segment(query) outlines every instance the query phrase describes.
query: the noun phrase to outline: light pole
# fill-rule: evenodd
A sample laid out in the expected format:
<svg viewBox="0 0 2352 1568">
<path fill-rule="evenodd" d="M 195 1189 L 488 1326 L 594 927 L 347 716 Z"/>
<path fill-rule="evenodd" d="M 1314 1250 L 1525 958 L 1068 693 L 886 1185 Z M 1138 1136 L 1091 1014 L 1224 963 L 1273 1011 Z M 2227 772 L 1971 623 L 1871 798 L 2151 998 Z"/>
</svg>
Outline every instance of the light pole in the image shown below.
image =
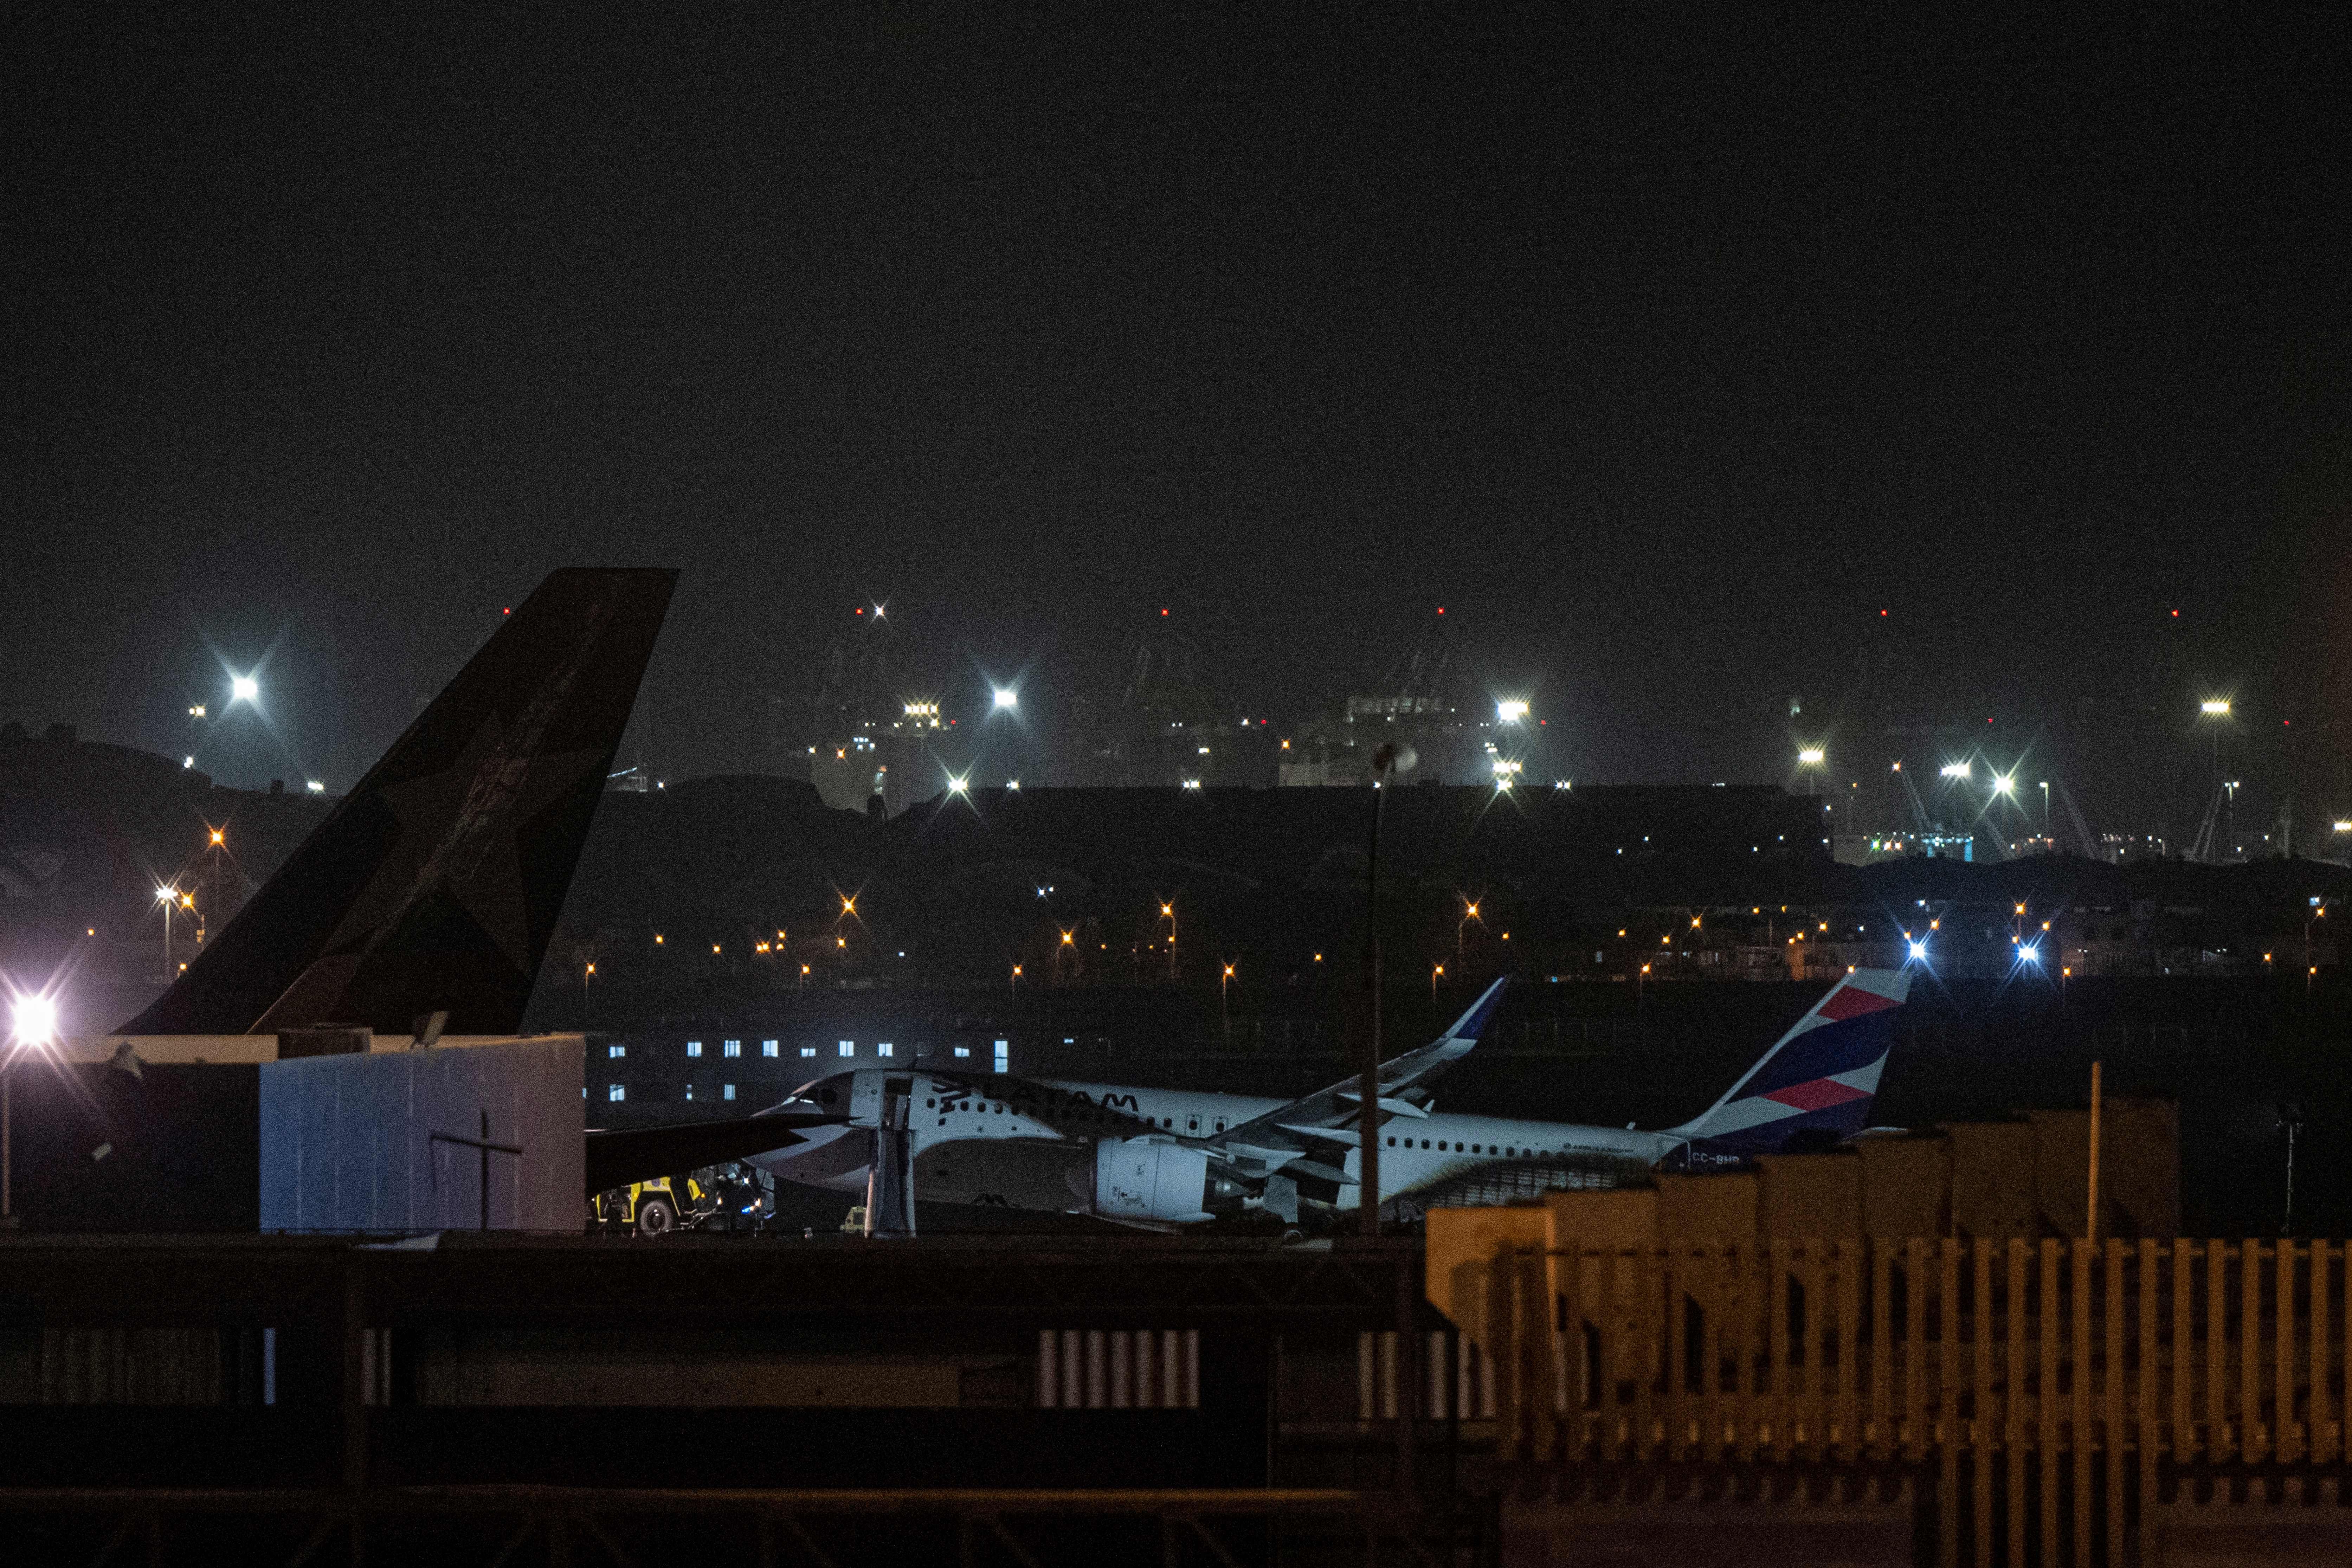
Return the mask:
<svg viewBox="0 0 2352 1568">
<path fill-rule="evenodd" d="M 1803 746 L 1798 752 L 1798 764 L 1806 780 L 1808 797 L 1816 795 L 1819 777 L 1825 766 L 1826 757 L 1825 748 L 1819 746 Z"/>
<path fill-rule="evenodd" d="M 1177 922 L 1171 901 L 1163 901 L 1160 906 L 1160 914 L 1169 921 L 1169 978 L 1172 984 L 1177 976 Z"/>
<path fill-rule="evenodd" d="M 13 1068 L 26 1051 L 47 1048 L 56 1040 L 58 1021 L 56 999 L 44 993 L 33 993 L 16 996 L 6 1057 L 0 1059 L 0 1229 L 15 1229 L 18 1222 L 13 1209 Z"/>
<path fill-rule="evenodd" d="M 171 939 L 171 927 L 173 910 L 177 895 L 175 889 L 167 886 L 157 888 L 156 896 L 163 911 L 163 973 L 167 985 L 173 978 Z"/>
<path fill-rule="evenodd" d="M 590 984 L 595 973 L 595 963 L 592 960 L 584 965 L 583 982 L 583 1033 L 590 1026 Z"/>
<path fill-rule="evenodd" d="M 1413 758 L 1392 742 L 1384 742 L 1373 752 L 1374 800 L 1368 860 L 1366 956 L 1370 999 L 1370 1026 L 1367 1036 L 1360 1079 L 1360 1220 L 1364 1239 L 1377 1241 L 1381 1236 L 1381 1184 L 1379 1152 L 1380 1105 L 1380 1069 L 1381 1056 L 1381 956 L 1377 900 L 1380 835 L 1388 784 L 1401 767 L 1409 767 Z"/>
<path fill-rule="evenodd" d="M 1466 898 L 1463 900 L 1465 907 L 1464 913 L 1457 921 L 1456 962 L 1458 967 L 1463 959 L 1465 932 L 1468 922 L 1481 920 L 1478 903 Z"/>
<path fill-rule="evenodd" d="M 1229 1043 L 1230 1037 L 1230 1023 L 1227 1009 L 1227 987 L 1235 972 L 1234 963 L 1227 963 L 1223 965 L 1220 980 L 1220 998 L 1221 1027 Z"/>
<path fill-rule="evenodd" d="M 1433 965 L 1431 980 L 1431 993 L 1433 1004 L 1435 1002 L 1439 980 L 1443 977 L 1444 971 L 1443 963 Z"/>
</svg>

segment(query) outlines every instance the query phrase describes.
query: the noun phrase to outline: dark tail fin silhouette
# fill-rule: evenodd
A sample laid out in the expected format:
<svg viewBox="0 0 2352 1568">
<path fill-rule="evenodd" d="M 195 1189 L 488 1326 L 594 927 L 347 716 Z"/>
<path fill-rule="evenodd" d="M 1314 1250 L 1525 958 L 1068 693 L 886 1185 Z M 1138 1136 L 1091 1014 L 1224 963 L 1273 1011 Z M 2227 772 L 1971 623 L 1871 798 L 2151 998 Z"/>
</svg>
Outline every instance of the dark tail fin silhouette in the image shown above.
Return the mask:
<svg viewBox="0 0 2352 1568">
<path fill-rule="evenodd" d="M 155 1003 L 116 1032 L 128 1035 L 265 1033 L 334 1021 L 404 1034 L 419 1016 L 446 1008 L 451 1033 L 514 1033 L 520 1021 L 677 581 L 671 570 L 583 569 L 557 570 L 521 605 L 381 760 Z"/>
</svg>

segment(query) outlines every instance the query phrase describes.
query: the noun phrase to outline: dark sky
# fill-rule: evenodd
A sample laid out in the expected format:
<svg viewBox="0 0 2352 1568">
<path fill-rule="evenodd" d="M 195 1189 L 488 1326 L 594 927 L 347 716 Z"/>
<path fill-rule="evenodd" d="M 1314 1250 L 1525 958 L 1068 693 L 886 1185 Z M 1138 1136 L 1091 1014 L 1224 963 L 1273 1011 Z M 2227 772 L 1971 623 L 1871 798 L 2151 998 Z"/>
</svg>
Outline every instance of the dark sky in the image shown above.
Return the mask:
<svg viewBox="0 0 2352 1568">
<path fill-rule="evenodd" d="M 971 670 L 1013 668 L 1064 693 L 1112 685 L 1121 636 L 1164 604 L 1193 631 L 1237 710 L 1305 714 L 1372 675 L 1439 602 L 1486 678 L 1536 688 L 1585 778 L 1781 777 L 1793 695 L 1854 772 L 1926 746 L 1886 727 L 1980 725 L 2069 773 L 2095 816 L 2176 811 L 2199 692 L 2235 693 L 2238 759 L 2271 810 L 2298 761 L 2306 814 L 2352 808 L 2342 760 L 2352 733 L 2352 394 L 2344 43 L 2326 9 L 2051 7 L 1996 24 L 1977 7 L 1545 6 L 634 7 L 519 21 L 450 6 L 429 17 L 12 7 L 5 43 L 5 608 L 0 712 L 177 752 L 184 708 L 266 649 L 279 758 L 243 753 L 222 773 L 356 774 L 541 573 L 566 562 L 677 564 L 687 575 L 640 710 L 641 731 L 673 774 L 757 764 L 765 695 L 796 689 L 851 603 L 874 599 Z"/>
</svg>

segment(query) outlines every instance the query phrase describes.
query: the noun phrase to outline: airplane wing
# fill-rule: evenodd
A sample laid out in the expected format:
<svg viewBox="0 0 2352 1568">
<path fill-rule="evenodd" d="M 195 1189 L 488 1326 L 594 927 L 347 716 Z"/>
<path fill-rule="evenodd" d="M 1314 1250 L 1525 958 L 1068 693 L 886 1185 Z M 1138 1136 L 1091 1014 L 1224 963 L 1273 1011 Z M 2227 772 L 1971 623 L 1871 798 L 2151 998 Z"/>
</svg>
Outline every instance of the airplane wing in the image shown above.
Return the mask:
<svg viewBox="0 0 2352 1568">
<path fill-rule="evenodd" d="M 1331 1203 L 1347 1179 L 1344 1169 L 1348 1151 L 1357 1143 L 1361 1098 L 1360 1076 L 1354 1076 L 1233 1128 L 1212 1140 L 1243 1170 L 1283 1176 L 1297 1184 L 1299 1194 L 1312 1200 Z M 1507 979 L 1496 979 L 1436 1040 L 1384 1062 L 1380 1069 L 1378 1108 L 1381 1120 L 1427 1117 L 1428 1083 L 1475 1047 L 1500 1002 Z"/>
<path fill-rule="evenodd" d="M 1498 1005 L 1507 979 L 1496 979 L 1445 1032 L 1429 1044 L 1390 1059 L 1381 1067 L 1379 1081 L 1380 1108 L 1385 1116 L 1425 1117 L 1426 1084 L 1473 1049 Z M 1224 1142 L 1247 1141 L 1267 1129 L 1324 1129 L 1354 1123 L 1360 1100 L 1360 1076 L 1355 1075 L 1234 1128 L 1223 1135 Z"/>
<path fill-rule="evenodd" d="M 828 1113 L 789 1111 L 716 1121 L 617 1131 L 589 1130 L 585 1134 L 584 1188 L 589 1196 L 627 1184 L 769 1152 L 805 1142 L 801 1132 L 811 1128 L 839 1125 L 847 1119 Z"/>
</svg>

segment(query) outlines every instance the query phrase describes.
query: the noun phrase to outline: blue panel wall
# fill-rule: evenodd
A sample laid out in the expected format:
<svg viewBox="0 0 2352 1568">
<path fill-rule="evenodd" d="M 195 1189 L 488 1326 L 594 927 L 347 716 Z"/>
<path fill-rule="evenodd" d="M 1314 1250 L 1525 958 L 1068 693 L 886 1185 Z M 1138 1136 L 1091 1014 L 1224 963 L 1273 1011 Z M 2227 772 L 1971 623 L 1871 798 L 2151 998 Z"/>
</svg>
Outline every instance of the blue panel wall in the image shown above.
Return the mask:
<svg viewBox="0 0 2352 1568">
<path fill-rule="evenodd" d="M 487 1208 L 489 1229 L 577 1232 L 583 1224 L 583 1044 L 577 1036 L 263 1063 L 259 1070 L 260 1226 L 264 1231 L 415 1232 L 478 1228 Z M 488 1152 L 487 1187 L 480 1142 L 486 1115 L 489 1142 L 522 1151 Z"/>
</svg>

